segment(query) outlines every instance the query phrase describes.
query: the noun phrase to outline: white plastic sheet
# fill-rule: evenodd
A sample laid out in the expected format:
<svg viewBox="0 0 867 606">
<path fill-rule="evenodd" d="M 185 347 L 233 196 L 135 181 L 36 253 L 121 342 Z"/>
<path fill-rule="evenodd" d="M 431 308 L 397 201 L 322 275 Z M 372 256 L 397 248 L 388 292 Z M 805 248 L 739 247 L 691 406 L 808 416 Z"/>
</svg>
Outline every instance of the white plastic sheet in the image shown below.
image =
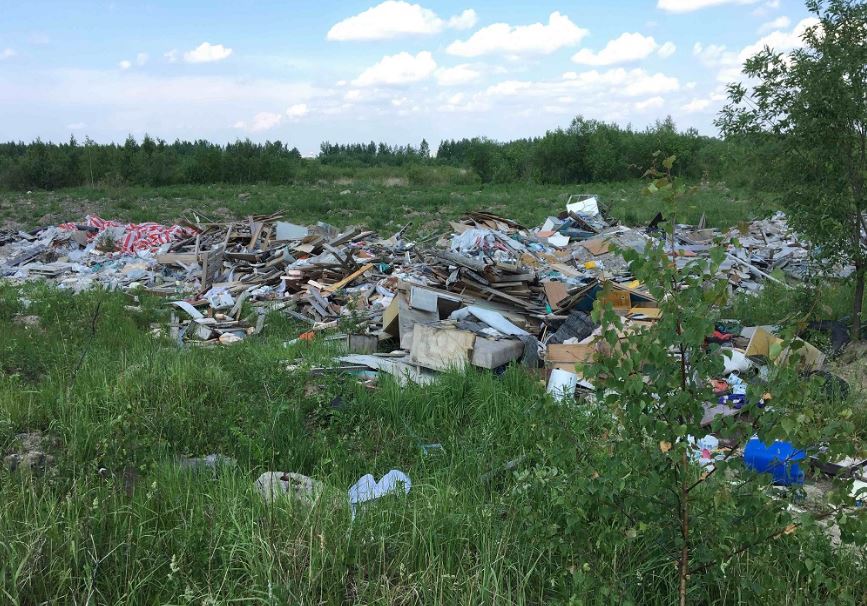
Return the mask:
<svg viewBox="0 0 867 606">
<path fill-rule="evenodd" d="M 208 302 L 211 308 L 217 310 L 231 308 L 235 303 L 234 299 L 226 287 L 213 287 L 204 294 L 204 297 Z"/>
<path fill-rule="evenodd" d="M 404 472 L 392 469 L 377 482 L 371 474 L 363 475 L 348 491 L 348 496 L 352 518 L 355 518 L 358 505 L 362 503 L 377 499 L 389 494 L 397 492 L 403 487 L 404 494 L 410 493 L 411 485 L 411 480 Z"/>
<path fill-rule="evenodd" d="M 583 215 L 596 216 L 600 214 L 596 197 L 591 197 L 586 199 L 570 203 L 566 207 L 568 212 Z"/>
<path fill-rule="evenodd" d="M 574 398 L 575 390 L 578 384 L 579 378 L 577 374 L 564 370 L 554 368 L 551 373 L 547 387 L 547 392 L 559 401 L 566 401 Z"/>
</svg>

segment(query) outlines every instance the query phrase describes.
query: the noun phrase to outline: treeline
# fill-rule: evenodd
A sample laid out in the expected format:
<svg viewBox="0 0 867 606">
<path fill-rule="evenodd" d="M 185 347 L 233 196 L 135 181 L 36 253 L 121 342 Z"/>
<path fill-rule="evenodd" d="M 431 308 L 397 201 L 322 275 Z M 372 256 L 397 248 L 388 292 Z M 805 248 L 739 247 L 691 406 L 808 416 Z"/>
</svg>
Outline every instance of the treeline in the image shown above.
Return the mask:
<svg viewBox="0 0 867 606">
<path fill-rule="evenodd" d="M 521 181 L 560 184 L 624 180 L 640 175 L 648 166 L 655 152 L 677 156 L 677 169 L 681 176 L 692 179 L 720 176 L 726 143 L 714 138 L 700 135 L 694 128 L 679 133 L 670 117 L 642 131 L 576 117 L 568 128 L 549 131 L 544 137 L 500 143 L 485 139 L 464 139 L 457 141 L 442 141 L 437 156 L 438 161 L 455 166 L 466 166 L 475 171 L 484 182 L 506 182 Z"/>
<path fill-rule="evenodd" d="M 412 164 L 429 163 L 431 159 L 430 148 L 428 143 L 424 138 L 417 149 L 410 144 L 405 146 L 390 146 L 384 143 L 371 142 L 367 143 L 335 144 L 324 142 L 320 145 L 320 152 L 317 158 L 322 164 L 346 167 L 397 166 L 404 166 Z"/>
<path fill-rule="evenodd" d="M 87 185 L 142 185 L 155 186 L 179 184 L 244 183 L 268 182 L 291 183 L 303 167 L 303 160 L 299 151 L 278 141 L 259 144 L 247 140 L 234 142 L 223 146 L 202 140 L 193 142 L 177 141 L 170 143 L 146 135 L 140 144 L 130 135 L 123 145 L 94 143 L 88 139 L 82 144 L 73 137 L 64 144 L 45 143 L 39 140 L 32 143 L 0 143 L 0 187 L 11 189 L 54 189 L 63 187 Z"/>
<path fill-rule="evenodd" d="M 473 181 L 485 183 L 532 182 L 558 184 L 622 180 L 640 175 L 656 151 L 679 157 L 676 166 L 681 175 L 690 179 L 722 177 L 730 150 L 722 140 L 700 135 L 695 130 L 678 131 L 670 118 L 641 131 L 577 117 L 568 128 L 549 131 L 542 137 L 503 142 L 480 138 L 442 141 L 434 157 L 426 140 L 417 145 L 391 146 L 381 143 L 335 144 L 323 142 L 317 158 L 303 158 L 297 149 L 279 141 L 256 143 L 247 140 L 221 145 L 202 140 L 168 142 L 146 136 L 139 142 L 131 136 L 122 144 L 97 144 L 89 139 L 58 144 L 40 141 L 0 143 L 0 188 L 17 190 L 46 189 L 88 185 L 133 185 L 156 186 L 180 184 L 253 183 L 285 184 L 313 182 L 371 167 L 397 168 L 411 182 L 423 184 L 431 177 L 426 167 L 450 167 L 449 175 L 460 175 L 461 182 Z"/>
</svg>

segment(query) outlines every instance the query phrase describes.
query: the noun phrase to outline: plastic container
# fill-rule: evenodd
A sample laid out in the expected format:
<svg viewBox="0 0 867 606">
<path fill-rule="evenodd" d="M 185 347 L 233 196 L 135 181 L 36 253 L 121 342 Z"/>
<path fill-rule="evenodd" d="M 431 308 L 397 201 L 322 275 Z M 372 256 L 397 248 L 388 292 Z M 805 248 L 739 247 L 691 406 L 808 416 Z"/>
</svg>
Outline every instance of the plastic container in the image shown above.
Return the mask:
<svg viewBox="0 0 867 606">
<path fill-rule="evenodd" d="M 790 443 L 782 441 L 776 441 L 769 445 L 763 444 L 756 436 L 748 441 L 744 451 L 744 461 L 748 468 L 760 473 L 768 473 L 773 475 L 774 484 L 781 485 L 804 484 L 804 474 L 797 462 L 806 459 L 806 453 L 796 448 Z"/>
</svg>

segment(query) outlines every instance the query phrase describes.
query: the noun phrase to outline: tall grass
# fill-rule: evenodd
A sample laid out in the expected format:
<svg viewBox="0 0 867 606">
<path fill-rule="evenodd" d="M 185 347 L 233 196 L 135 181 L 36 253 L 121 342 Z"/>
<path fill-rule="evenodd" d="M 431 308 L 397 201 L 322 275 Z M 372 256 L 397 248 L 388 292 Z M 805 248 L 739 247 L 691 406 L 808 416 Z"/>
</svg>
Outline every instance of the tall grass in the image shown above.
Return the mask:
<svg viewBox="0 0 867 606">
<path fill-rule="evenodd" d="M 624 528 L 604 527 L 576 495 L 592 494 L 593 472 L 605 464 L 611 417 L 586 405 L 560 406 L 549 400 L 535 377 L 515 367 L 501 376 L 473 371 L 449 374 L 430 387 L 401 387 L 386 378 L 373 392 L 340 375 L 311 376 L 302 367 L 321 364 L 329 356 L 321 344 L 282 347 L 301 328 L 278 316 L 270 317 L 265 334 L 228 349 L 183 349 L 148 334 L 150 323 L 167 319 L 159 302 L 145 297 L 140 314 L 123 309 L 129 300 L 122 294 L 96 292 L 75 296 L 40 287 L 17 288 L 0 287 L 0 315 L 4 336 L 0 350 L 0 449 L 12 450 L 16 433 L 37 430 L 54 439 L 55 465 L 44 474 L 0 471 L 0 602 L 94 604 L 416 604 L 669 603 L 676 586 L 675 569 L 658 547 L 658 528 L 630 536 Z M 834 552 L 821 532 L 804 531 L 754 550 L 696 582 L 696 603 L 858 603 L 867 595 L 862 566 L 846 552 Z M 264 502 L 252 486 L 264 470 L 298 471 L 326 483 L 330 494 L 311 509 L 292 501 Z M 351 523 L 344 491 L 365 472 L 379 477 L 393 467 L 407 472 L 414 484 L 406 497 L 389 496 L 365 508 Z M 237 465 L 216 472 L 182 470 L 176 457 L 214 452 L 237 459 Z M 27 329 L 14 319 L 21 313 L 40 315 L 41 326 Z M 440 443 L 443 450 L 424 453 L 421 444 Z M 300 358 L 302 370 L 286 371 L 286 363 Z M 568 473 L 570 491 L 559 492 L 562 476 Z M 92 340 L 90 330 L 97 304 L 100 310 Z M 516 469 L 502 470 L 504 463 L 519 459 Z M 709 528 L 696 534 L 714 540 Z M 22 297 L 34 302 L 25 310 Z"/>
<path fill-rule="evenodd" d="M 410 234 L 432 236 L 450 230 L 448 223 L 467 211 L 483 209 L 514 219 L 530 227 L 541 224 L 546 217 L 563 211 L 569 195 L 575 193 L 595 193 L 618 220 L 629 225 L 646 225 L 661 209 L 656 198 L 642 194 L 643 182 L 635 181 L 562 186 L 529 184 L 481 185 L 447 174 L 460 169 L 425 168 L 424 176 L 413 179 L 412 175 L 394 176 L 386 170 L 370 169 L 313 185 L 209 185 L 182 185 L 157 188 L 137 187 L 76 188 L 50 192 L 38 191 L 28 194 L 0 192 L 0 219 L 30 227 L 80 219 L 86 212 L 124 220 L 170 222 L 196 215 L 209 220 L 239 219 L 254 214 L 284 213 L 287 220 L 302 223 L 325 221 L 338 226 L 358 224 L 386 232 L 412 222 Z M 683 215 L 674 218 L 680 223 L 697 223 L 704 214 L 709 227 L 726 227 L 765 215 L 774 208 L 773 201 L 760 194 L 727 188 L 722 184 L 705 184 L 694 187 L 685 198 Z"/>
</svg>

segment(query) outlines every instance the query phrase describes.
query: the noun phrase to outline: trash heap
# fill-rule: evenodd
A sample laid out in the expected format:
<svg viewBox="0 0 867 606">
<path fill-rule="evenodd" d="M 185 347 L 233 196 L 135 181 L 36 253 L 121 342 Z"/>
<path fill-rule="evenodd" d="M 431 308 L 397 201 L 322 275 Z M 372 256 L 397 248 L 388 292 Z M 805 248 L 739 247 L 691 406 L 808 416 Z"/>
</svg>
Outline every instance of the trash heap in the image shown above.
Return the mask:
<svg viewBox="0 0 867 606">
<path fill-rule="evenodd" d="M 591 344 L 597 330 L 588 315 L 597 298 L 606 302 L 635 325 L 658 319 L 655 300 L 634 277 L 618 249 L 642 250 L 660 236 L 661 214 L 643 229 L 617 225 L 594 195 L 571 195 L 563 210 L 533 229 L 488 212 L 471 212 L 451 224 L 451 233 L 423 246 L 406 238 L 407 226 L 386 237 L 353 225 L 342 230 L 323 222 L 308 226 L 285 222 L 279 213 L 220 223 L 195 216 L 168 227 L 154 223 L 124 224 L 89 215 L 83 222 L 0 234 L 0 275 L 15 281 L 46 279 L 74 292 L 94 287 L 128 290 L 140 289 L 167 299 L 173 312 L 169 333 L 182 344 L 230 345 L 262 330 L 267 311 L 284 313 L 309 325 L 299 339 L 325 338 L 343 342 L 352 358 L 341 361 L 348 366 L 365 366 L 423 382 L 443 369 L 471 366 L 496 370 L 515 360 L 530 367 L 570 372 L 593 353 Z M 730 246 L 721 272 L 734 290 L 756 291 L 775 269 L 802 278 L 809 267 L 809 245 L 788 229 L 783 214 L 750 224 L 747 231 L 723 233 L 703 226 L 678 226 L 674 248 L 679 265 L 708 253 L 715 238 L 738 236 L 739 246 Z M 324 332 L 339 327 L 349 332 L 334 334 Z M 565 387 L 581 384 L 566 376 Z M 387 358 L 378 351 L 391 348 Z"/>
</svg>

